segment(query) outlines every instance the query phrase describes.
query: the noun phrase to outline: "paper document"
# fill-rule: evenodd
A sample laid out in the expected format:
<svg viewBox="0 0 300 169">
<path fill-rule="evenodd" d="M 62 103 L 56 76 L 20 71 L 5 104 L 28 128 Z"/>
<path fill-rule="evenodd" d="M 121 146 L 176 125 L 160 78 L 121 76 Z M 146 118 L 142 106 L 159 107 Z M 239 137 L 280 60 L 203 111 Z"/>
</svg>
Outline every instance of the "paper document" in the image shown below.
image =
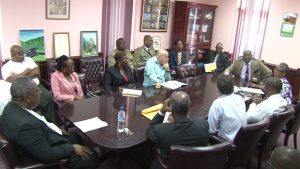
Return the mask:
<svg viewBox="0 0 300 169">
<path fill-rule="evenodd" d="M 240 87 L 242 92 L 245 92 L 257 94 L 264 94 L 264 92 L 260 89 L 245 87 Z"/>
<path fill-rule="evenodd" d="M 134 97 L 138 97 L 142 95 L 142 90 L 130 89 L 123 89 L 122 92 L 122 96 Z"/>
<path fill-rule="evenodd" d="M 174 89 L 172 90 L 179 88 L 184 85 L 188 85 L 187 84 L 174 80 L 170 80 L 172 81 L 167 81 L 167 82 L 160 84 L 163 86 L 167 88 Z"/>
<path fill-rule="evenodd" d="M 208 64 L 204 64 L 205 72 L 212 72 L 216 70 L 217 68 L 216 63 L 210 63 Z"/>
<path fill-rule="evenodd" d="M 163 122 L 164 123 L 170 123 L 170 121 L 168 119 L 171 114 L 171 112 L 166 112 Z"/>
<path fill-rule="evenodd" d="M 84 132 L 86 132 L 100 128 L 108 126 L 108 124 L 104 121 L 100 120 L 98 117 L 94 117 L 94 118 L 89 119 L 73 123 L 78 127 L 78 128 Z"/>
<path fill-rule="evenodd" d="M 142 111 L 141 115 L 142 115 L 150 120 L 152 120 L 157 113 L 159 112 L 163 105 L 164 104 L 160 104 L 153 106 L 143 110 Z"/>
</svg>

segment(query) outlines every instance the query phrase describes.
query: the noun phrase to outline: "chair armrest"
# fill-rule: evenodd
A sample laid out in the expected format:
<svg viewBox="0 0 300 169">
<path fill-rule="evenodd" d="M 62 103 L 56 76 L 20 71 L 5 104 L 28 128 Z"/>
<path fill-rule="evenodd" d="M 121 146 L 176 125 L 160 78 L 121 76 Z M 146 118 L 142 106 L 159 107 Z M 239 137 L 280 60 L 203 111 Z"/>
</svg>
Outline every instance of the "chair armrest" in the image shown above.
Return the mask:
<svg viewBox="0 0 300 169">
<path fill-rule="evenodd" d="M 155 151 L 155 155 L 158 161 L 163 168 L 163 169 L 167 169 L 167 165 L 165 160 L 163 159 L 162 158 L 159 148 L 156 148 Z"/>
</svg>

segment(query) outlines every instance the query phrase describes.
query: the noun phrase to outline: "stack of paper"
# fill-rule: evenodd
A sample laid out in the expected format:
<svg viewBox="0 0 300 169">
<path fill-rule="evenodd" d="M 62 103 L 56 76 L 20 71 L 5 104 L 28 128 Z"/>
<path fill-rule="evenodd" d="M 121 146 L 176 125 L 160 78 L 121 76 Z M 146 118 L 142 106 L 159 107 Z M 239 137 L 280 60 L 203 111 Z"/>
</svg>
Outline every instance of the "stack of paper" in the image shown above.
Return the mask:
<svg viewBox="0 0 300 169">
<path fill-rule="evenodd" d="M 205 72 L 212 72 L 216 70 L 217 68 L 216 63 L 210 63 L 208 64 L 204 64 Z"/>
<path fill-rule="evenodd" d="M 123 89 L 122 92 L 122 96 L 134 97 L 138 97 L 142 95 L 142 90 L 128 89 Z"/>
<path fill-rule="evenodd" d="M 264 92 L 260 89 L 245 87 L 240 87 L 242 92 L 252 93 L 257 94 L 264 94 Z"/>
<path fill-rule="evenodd" d="M 89 119 L 73 123 L 78 127 L 78 128 L 84 132 L 86 132 L 100 128 L 108 126 L 108 124 L 104 121 L 100 120 L 98 117 L 94 117 L 94 118 Z"/>
<path fill-rule="evenodd" d="M 146 109 L 142 110 L 142 113 L 141 114 L 150 120 L 152 120 L 154 117 L 160 110 L 163 106 L 163 104 L 160 104 L 153 106 Z"/>
<path fill-rule="evenodd" d="M 168 81 L 162 84 L 161 85 L 167 88 L 174 89 L 172 90 L 179 88 L 184 85 L 188 85 L 187 84 L 174 80 L 170 80 L 172 81 Z"/>
</svg>

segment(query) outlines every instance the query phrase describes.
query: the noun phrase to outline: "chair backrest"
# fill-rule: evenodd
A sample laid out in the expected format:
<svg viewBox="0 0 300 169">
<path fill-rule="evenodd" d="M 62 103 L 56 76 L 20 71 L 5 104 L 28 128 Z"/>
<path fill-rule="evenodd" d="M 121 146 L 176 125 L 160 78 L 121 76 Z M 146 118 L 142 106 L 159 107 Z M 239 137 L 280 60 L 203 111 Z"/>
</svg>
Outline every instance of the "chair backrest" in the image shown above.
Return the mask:
<svg viewBox="0 0 300 169">
<path fill-rule="evenodd" d="M 257 123 L 248 125 L 244 127 L 240 128 L 233 141 L 233 148 L 229 155 L 228 161 L 226 165 L 226 169 L 227 168 L 245 167 L 251 159 L 254 152 L 258 143 L 269 124 L 269 119 L 266 119 L 262 121 Z"/>
<path fill-rule="evenodd" d="M 293 134 L 297 133 L 300 126 L 300 102 L 298 103 L 297 104 L 295 108 L 294 118 L 293 118 L 287 122 L 286 127 L 287 132 L 291 134 Z"/>
<path fill-rule="evenodd" d="M 94 90 L 98 90 L 101 86 L 104 86 L 104 67 L 103 58 L 99 57 L 89 57 L 87 58 L 82 58 L 80 62 L 80 66 L 81 72 L 85 74 L 86 82 L 89 84 L 87 85 L 91 85 Z"/>
<path fill-rule="evenodd" d="M 223 169 L 224 165 L 227 160 L 227 158 L 231 148 L 231 144 L 228 142 L 224 142 L 219 144 L 203 147 L 195 147 L 179 146 L 177 145 L 171 146 L 170 152 L 167 163 L 168 169 L 184 169 L 182 168 L 191 169 L 197 169 L 201 168 L 206 169 Z"/>
<path fill-rule="evenodd" d="M 272 150 L 276 145 L 278 139 L 283 129 L 287 122 L 292 116 L 294 112 L 294 108 L 292 107 L 289 108 L 284 112 L 271 115 L 270 118 L 270 122 L 269 127 L 268 127 L 260 141 L 259 147 L 258 147 L 261 152 L 268 152 Z"/>
<path fill-rule="evenodd" d="M 141 67 L 134 68 L 134 74 L 137 85 L 138 84 L 142 85 L 144 80 L 144 72 L 145 66 L 139 66 Z"/>
<path fill-rule="evenodd" d="M 192 77 L 196 76 L 196 65 L 194 64 L 181 64 L 183 65 L 178 65 L 176 68 L 176 78 L 181 79 L 185 78 Z"/>
<path fill-rule="evenodd" d="M 2 128 L 0 125 L 0 156 L 6 168 L 14 168 L 20 164 L 20 160 L 17 155 L 15 150 L 12 144 L 8 139 L 2 132 Z"/>
</svg>

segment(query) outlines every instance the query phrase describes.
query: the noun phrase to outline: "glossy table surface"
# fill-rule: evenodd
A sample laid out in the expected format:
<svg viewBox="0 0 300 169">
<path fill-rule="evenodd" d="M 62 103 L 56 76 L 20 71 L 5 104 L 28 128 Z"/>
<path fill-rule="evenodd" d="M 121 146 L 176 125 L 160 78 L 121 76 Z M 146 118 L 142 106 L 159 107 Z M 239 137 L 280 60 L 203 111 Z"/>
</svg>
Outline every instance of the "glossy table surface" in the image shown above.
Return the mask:
<svg viewBox="0 0 300 169">
<path fill-rule="evenodd" d="M 98 117 L 102 120 L 108 123 L 107 127 L 102 128 L 90 131 L 85 133 L 93 142 L 106 149 L 118 151 L 123 151 L 143 142 L 147 139 L 145 134 L 150 122 L 151 121 L 140 115 L 141 111 L 142 110 L 151 106 L 161 103 L 172 94 L 173 90 L 164 88 L 156 89 L 152 87 L 150 88 L 143 88 L 143 93 L 141 97 L 133 98 L 135 97 L 124 97 L 119 93 L 109 96 L 103 96 L 90 98 L 67 103 L 60 108 L 60 111 L 65 118 L 73 123 L 79 121 L 95 117 Z M 191 106 L 189 114 L 190 117 L 200 117 L 207 116 L 207 111 L 214 100 L 220 95 L 218 91 L 216 82 L 217 74 L 205 74 L 197 77 L 180 80 L 189 85 L 176 89 L 187 92 L 191 99 Z M 117 116 L 120 106 L 124 106 L 126 113 L 126 127 L 130 129 L 134 134 L 130 136 L 127 136 L 123 134 L 117 134 Z"/>
</svg>

